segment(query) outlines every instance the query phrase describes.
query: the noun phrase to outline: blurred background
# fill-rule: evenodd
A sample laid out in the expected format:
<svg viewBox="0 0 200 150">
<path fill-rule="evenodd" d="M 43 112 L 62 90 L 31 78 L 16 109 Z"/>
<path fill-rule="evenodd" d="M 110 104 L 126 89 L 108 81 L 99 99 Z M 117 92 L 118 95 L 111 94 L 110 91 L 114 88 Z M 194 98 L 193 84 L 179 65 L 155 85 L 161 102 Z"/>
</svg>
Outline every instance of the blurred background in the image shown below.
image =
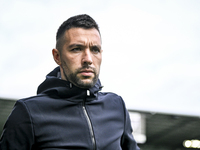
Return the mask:
<svg viewBox="0 0 200 150">
<path fill-rule="evenodd" d="M 70 17 L 79 14 L 88 14 L 96 20 L 100 27 L 102 37 L 103 59 L 101 68 L 100 79 L 104 87 L 102 91 L 114 92 L 122 96 L 130 113 L 135 131 L 135 135 L 142 150 L 179 150 L 200 148 L 200 129 L 198 129 L 200 123 L 199 119 L 200 115 L 200 58 L 200 0 L 125 0 L 121 1 L 117 0 L 36 0 L 0 0 L 0 44 L 1 48 L 0 65 L 0 134 L 2 131 L 3 125 L 17 99 L 32 96 L 36 94 L 37 86 L 44 80 L 46 75 L 57 66 L 52 57 L 51 51 L 55 46 L 55 38 L 57 30 L 61 23 Z"/>
</svg>

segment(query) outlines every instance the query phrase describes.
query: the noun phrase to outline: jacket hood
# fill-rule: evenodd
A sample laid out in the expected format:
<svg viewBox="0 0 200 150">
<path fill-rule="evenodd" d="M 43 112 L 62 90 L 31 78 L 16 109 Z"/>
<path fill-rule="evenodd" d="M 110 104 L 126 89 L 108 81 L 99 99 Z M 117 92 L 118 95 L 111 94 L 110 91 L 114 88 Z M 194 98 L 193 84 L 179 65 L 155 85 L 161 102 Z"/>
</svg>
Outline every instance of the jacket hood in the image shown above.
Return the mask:
<svg viewBox="0 0 200 150">
<path fill-rule="evenodd" d="M 37 91 L 37 94 L 41 94 L 45 93 L 45 94 L 54 96 L 62 98 L 67 98 L 75 100 L 81 100 L 85 97 L 87 96 L 90 100 L 91 97 L 91 100 L 95 98 L 97 98 L 97 94 L 102 88 L 99 78 L 98 80 L 94 86 L 88 89 L 84 89 L 77 87 L 68 81 L 62 80 L 61 77 L 60 71 L 60 67 L 58 67 L 56 68 L 48 74 L 47 75 L 45 81 L 40 84 Z M 89 92 L 89 93 L 87 92 L 88 90 Z"/>
</svg>

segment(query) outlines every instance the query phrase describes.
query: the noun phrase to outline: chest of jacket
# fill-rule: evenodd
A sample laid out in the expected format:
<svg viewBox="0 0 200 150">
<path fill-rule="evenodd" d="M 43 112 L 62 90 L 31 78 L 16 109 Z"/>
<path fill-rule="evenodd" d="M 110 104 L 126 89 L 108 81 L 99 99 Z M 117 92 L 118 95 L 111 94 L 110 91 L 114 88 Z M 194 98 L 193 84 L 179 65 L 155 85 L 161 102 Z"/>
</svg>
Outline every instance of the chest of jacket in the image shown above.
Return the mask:
<svg viewBox="0 0 200 150">
<path fill-rule="evenodd" d="M 122 103 L 118 97 L 113 98 L 113 95 L 103 95 L 99 94 L 98 99 L 99 100 L 74 102 L 72 101 L 47 97 L 28 105 L 30 108 L 30 113 L 33 120 L 33 127 L 35 135 L 35 146 L 38 149 L 50 149 L 54 148 L 58 150 L 59 149 L 80 149 L 113 150 L 111 149 L 120 150 L 120 145 L 121 137 L 123 133 L 124 129 L 124 111 L 122 105 Z"/>
</svg>

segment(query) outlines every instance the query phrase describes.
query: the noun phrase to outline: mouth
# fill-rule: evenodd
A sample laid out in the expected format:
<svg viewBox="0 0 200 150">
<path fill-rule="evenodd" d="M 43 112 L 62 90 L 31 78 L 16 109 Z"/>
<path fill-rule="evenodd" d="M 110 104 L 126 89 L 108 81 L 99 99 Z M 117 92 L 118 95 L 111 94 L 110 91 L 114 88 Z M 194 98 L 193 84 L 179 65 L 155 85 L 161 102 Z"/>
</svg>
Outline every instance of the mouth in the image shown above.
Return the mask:
<svg viewBox="0 0 200 150">
<path fill-rule="evenodd" d="M 84 76 L 90 76 L 94 74 L 94 71 L 91 69 L 84 69 L 79 72 L 79 73 Z"/>
</svg>

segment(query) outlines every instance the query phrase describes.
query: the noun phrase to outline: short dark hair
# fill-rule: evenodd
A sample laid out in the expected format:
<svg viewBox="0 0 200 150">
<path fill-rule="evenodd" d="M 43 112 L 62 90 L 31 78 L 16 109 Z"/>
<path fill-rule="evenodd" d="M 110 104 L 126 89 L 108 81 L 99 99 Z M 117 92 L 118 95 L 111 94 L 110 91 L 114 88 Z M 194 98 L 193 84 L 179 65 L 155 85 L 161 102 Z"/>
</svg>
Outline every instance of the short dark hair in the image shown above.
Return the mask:
<svg viewBox="0 0 200 150">
<path fill-rule="evenodd" d="M 66 31 L 72 28 L 80 28 L 89 29 L 94 28 L 98 30 L 98 31 L 100 35 L 100 33 L 98 25 L 93 18 L 86 14 L 81 14 L 83 15 L 78 15 L 71 17 L 62 23 L 61 25 L 58 29 L 56 36 L 56 49 L 57 49 L 61 52 L 63 45 L 64 40 L 65 42 L 64 36 L 63 38 L 65 31 Z"/>
</svg>

